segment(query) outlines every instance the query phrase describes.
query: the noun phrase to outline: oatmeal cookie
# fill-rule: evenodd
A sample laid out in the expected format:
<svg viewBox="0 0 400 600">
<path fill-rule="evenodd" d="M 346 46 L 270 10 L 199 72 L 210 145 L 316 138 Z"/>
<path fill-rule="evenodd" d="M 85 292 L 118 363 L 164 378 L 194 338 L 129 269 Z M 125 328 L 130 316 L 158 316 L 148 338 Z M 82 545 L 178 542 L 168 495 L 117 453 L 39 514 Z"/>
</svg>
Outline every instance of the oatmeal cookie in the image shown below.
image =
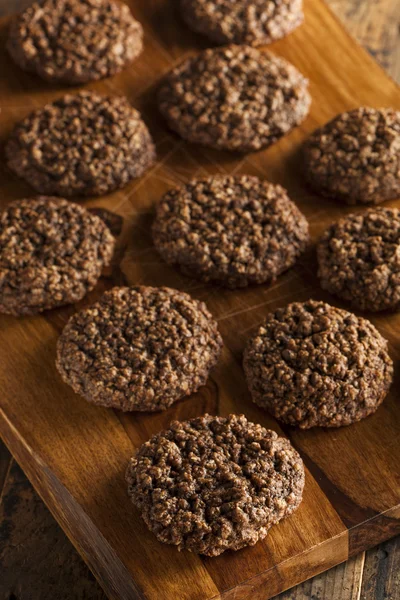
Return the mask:
<svg viewBox="0 0 400 600">
<path fill-rule="evenodd" d="M 194 180 L 188 184 L 168 192 L 158 206 L 153 229 L 153 238 L 156 248 L 167 263 L 179 266 L 182 272 L 205 281 L 213 281 L 232 288 L 275 280 L 278 275 L 292 266 L 305 248 L 309 238 L 307 221 L 283 188 L 253 176 L 217 176 Z"/>
<path fill-rule="evenodd" d="M 184 20 L 194 31 L 205 35 L 218 44 L 226 44 L 230 43 L 255 45 L 268 44 L 284 37 L 301 24 L 304 19 L 302 0 L 235 0 L 235 3 L 230 0 L 181 0 L 181 13 Z"/>
<path fill-rule="evenodd" d="M 165 409 L 178 400 L 194 392 L 205 383 L 220 354 L 222 341 L 215 322 L 204 303 L 193 299 L 188 294 L 169 288 L 139 287 L 114 288 L 103 295 L 99 302 L 73 316 L 64 329 L 57 344 L 57 367 L 64 381 L 87 400 L 92 403 L 125 411 L 156 411 Z"/>
<path fill-rule="evenodd" d="M 141 26 L 133 17 L 127 5 L 115 0 L 43 0 L 34 3 L 21 13 L 12 23 L 7 44 L 7 49 L 16 64 L 26 71 L 32 72 L 49 81 L 57 81 L 70 84 L 79 84 L 113 75 L 120 71 L 141 53 L 143 33 Z"/>
<path fill-rule="evenodd" d="M 104 222 L 80 206 L 59 198 L 40 197 L 14 201 L 0 214 L 0 312 L 16 315 L 32 314 L 81 300 L 96 284 L 104 267 L 110 263 L 114 248 L 114 238 Z"/>
<path fill-rule="evenodd" d="M 352 304 L 355 308 L 374 312 L 389 309 L 398 309 L 400 304 L 400 209 L 372 208 L 362 214 L 352 214 L 331 225 L 321 238 L 317 248 L 319 267 L 318 273 L 323 288 Z"/>
<path fill-rule="evenodd" d="M 360 420 L 375 412 L 384 399 L 392 382 L 393 364 L 388 354 L 386 341 L 369 321 L 322 302 L 310 300 L 304 303 L 293 303 L 268 315 L 256 334 L 248 343 L 244 355 L 244 367 L 248 385 L 255 403 L 266 409 L 276 418 L 286 423 L 304 428 L 316 426 L 337 427 L 350 424 Z"/>
<path fill-rule="evenodd" d="M 197 553 L 215 557 L 228 549 L 235 550 L 254 544 L 266 536 L 270 527 L 295 511 L 301 502 L 304 483 L 304 467 L 299 455 L 289 442 L 272 431 L 247 421 L 244 415 L 231 415 L 226 418 L 207 415 L 187 421 L 172 423 L 168 429 L 157 434 L 141 446 L 129 464 L 126 475 L 129 495 L 149 528 L 160 541 Z"/>
<path fill-rule="evenodd" d="M 311 100 L 307 90 L 308 80 L 290 63 L 268 52 L 262 52 L 249 46 L 230 45 L 220 48 L 205 50 L 196 56 L 186 59 L 169 73 L 159 91 L 159 107 L 170 128 L 188 141 L 219 149 L 246 152 L 258 150 L 273 143 L 301 122 L 307 115 Z"/>
<path fill-rule="evenodd" d="M 328 197 L 336 198 L 349 204 L 377 203 L 400 196 L 400 112 L 389 108 L 377 109 L 363 107 L 340 114 L 324 126 L 314 132 L 306 143 L 304 149 L 305 172 L 307 180 L 316 191 Z"/>
<path fill-rule="evenodd" d="M 8 167 L 40 193 L 70 197 L 76 195 L 102 195 L 124 186 L 132 179 L 140 176 L 155 160 L 155 150 L 150 134 L 139 113 L 131 106 L 126 98 L 115 96 L 104 96 L 94 92 L 84 91 L 74 95 L 69 94 L 42 108 L 33 112 L 16 125 L 6 145 L 6 156 Z"/>
</svg>

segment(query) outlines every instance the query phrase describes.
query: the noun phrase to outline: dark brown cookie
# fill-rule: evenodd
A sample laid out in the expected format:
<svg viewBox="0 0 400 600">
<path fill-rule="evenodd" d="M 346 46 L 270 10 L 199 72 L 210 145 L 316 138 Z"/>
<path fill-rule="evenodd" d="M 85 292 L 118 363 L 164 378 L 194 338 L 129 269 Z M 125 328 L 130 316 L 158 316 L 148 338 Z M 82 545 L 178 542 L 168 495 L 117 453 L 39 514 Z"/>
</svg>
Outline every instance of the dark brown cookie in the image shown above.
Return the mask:
<svg viewBox="0 0 400 600">
<path fill-rule="evenodd" d="M 24 70 L 35 73 L 46 80 L 77 84 L 110 76 L 122 70 L 125 66 L 139 55 L 142 49 L 142 27 L 134 18 L 125 4 L 112 0 L 43 0 L 34 3 L 19 15 L 12 23 L 7 44 L 7 48 L 14 61 Z"/>
<path fill-rule="evenodd" d="M 349 302 L 356 308 L 363 310 L 376 311 L 399 308 L 400 304 L 400 213 L 399 209 L 372 208 L 362 214 L 352 214 L 331 225 L 322 237 L 318 245 L 319 276 L 323 288 Z"/>
<path fill-rule="evenodd" d="M 254 544 L 266 536 L 270 527 L 296 510 L 301 501 L 304 484 L 304 468 L 300 456 L 287 440 L 280 437 L 274 432 L 249 422 L 244 416 L 231 415 L 227 418 L 206 415 L 188 421 L 171 423 L 170 428 L 155 435 L 139 449 L 127 468 L 128 493 L 149 528 L 160 541 L 197 553 L 215 557 L 228 549 L 235 550 Z"/>
<path fill-rule="evenodd" d="M 38 192 L 69 197 L 76 195 L 102 195 L 124 186 L 133 178 L 139 177 L 155 160 L 155 150 L 149 132 L 140 115 L 124 97 L 100 95 L 94 92 L 83 91 L 75 95 L 68 95 L 32 113 L 16 125 L 6 145 L 6 157 L 9 168 L 26 181 Z"/>
<path fill-rule="evenodd" d="M 101 274 L 103 267 L 110 263 L 114 248 L 114 238 L 101 219 L 91 214 L 81 206 L 57 198 L 37 197 L 39 198 L 14 201 L 0 215 L 0 312 L 16 315 L 32 314 L 63 305 L 78 302 L 95 286 Z"/>
<path fill-rule="evenodd" d="M 195 180 L 184 186 L 168 192 L 158 206 L 153 229 L 153 237 L 156 248 L 167 263 L 179 266 L 184 273 L 202 280 L 216 282 L 231 288 L 275 280 L 278 275 L 293 265 L 305 248 L 309 238 L 307 221 L 283 188 L 251 176 L 215 176 L 204 179 Z"/>
<path fill-rule="evenodd" d="M 96 404 L 128 411 L 155 411 L 165 409 L 178 400 L 194 392 L 207 381 L 210 369 L 216 364 L 222 347 L 222 341 L 215 322 L 204 303 L 192 299 L 188 294 L 167 288 L 139 287 L 114 288 L 103 295 L 99 302 L 73 316 L 64 329 L 57 344 L 57 367 L 64 381 L 87 400 Z"/>
<path fill-rule="evenodd" d="M 307 115 L 311 100 L 307 90 L 308 82 L 295 67 L 283 59 L 266 52 L 261 52 L 251 46 L 230 46 L 206 50 L 194 57 L 188 58 L 170 72 L 159 92 L 159 107 L 169 126 L 186 140 L 219 149 L 246 152 L 258 150 L 273 143 L 301 122 Z"/>
<path fill-rule="evenodd" d="M 226 44 L 230 43 L 255 45 L 268 44 L 287 35 L 303 22 L 304 17 L 302 6 L 302 0 L 235 0 L 235 3 L 230 0 L 181 0 L 181 11 L 184 21 L 195 31 L 205 35 L 218 44 Z"/>
<path fill-rule="evenodd" d="M 248 384 L 254 401 L 281 421 L 304 428 L 316 426 L 337 427 L 350 424 L 360 420 L 375 412 L 385 397 L 392 382 L 393 364 L 387 352 L 387 342 L 370 322 L 353 314 L 321 302 L 311 300 L 304 303 L 293 303 L 268 315 L 265 321 L 256 334 L 248 343 L 244 355 L 244 367 Z"/>
<path fill-rule="evenodd" d="M 123 217 L 107 209 L 97 207 L 93 207 L 88 209 L 89 212 L 99 217 L 107 226 L 110 230 L 114 237 L 118 237 L 121 233 L 123 228 L 124 221 Z"/>
<path fill-rule="evenodd" d="M 400 196 L 400 112 L 389 108 L 377 109 L 363 107 L 340 114 L 324 126 L 314 132 L 304 146 L 305 171 L 307 180 L 316 191 L 329 197 L 336 198 L 350 204 L 377 203 Z"/>
</svg>

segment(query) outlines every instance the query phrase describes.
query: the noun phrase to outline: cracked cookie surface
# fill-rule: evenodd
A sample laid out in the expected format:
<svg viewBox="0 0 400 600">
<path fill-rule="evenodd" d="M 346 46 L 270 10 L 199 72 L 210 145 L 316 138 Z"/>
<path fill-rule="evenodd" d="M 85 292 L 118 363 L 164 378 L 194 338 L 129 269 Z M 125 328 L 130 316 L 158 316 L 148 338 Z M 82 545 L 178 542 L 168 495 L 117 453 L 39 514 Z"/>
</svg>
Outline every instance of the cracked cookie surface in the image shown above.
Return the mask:
<svg viewBox="0 0 400 600">
<path fill-rule="evenodd" d="M 57 367 L 64 381 L 87 400 L 96 404 L 128 411 L 151 411 L 164 410 L 178 400 L 194 392 L 206 383 L 210 370 L 216 365 L 222 346 L 222 340 L 215 321 L 204 303 L 193 299 L 187 294 L 173 289 L 139 286 L 115 288 L 105 293 L 97 303 L 73 316 L 64 329 L 57 343 Z"/>
<path fill-rule="evenodd" d="M 353 314 L 321 302 L 311 300 L 304 303 L 294 303 L 269 314 L 254 337 L 249 340 L 244 353 L 244 366 L 246 377 L 254 402 L 267 410 L 276 418 L 291 425 L 307 428 L 315 426 L 336 427 L 350 424 L 360 420 L 375 412 L 386 396 L 393 378 L 393 364 L 387 350 L 387 342 L 370 322 Z"/>
<path fill-rule="evenodd" d="M 21 13 L 12 23 L 7 44 L 7 49 L 14 60 L 23 70 L 35 73 L 44 79 L 72 84 L 78 84 L 111 76 L 120 71 L 140 54 L 143 45 L 142 41 L 143 33 L 141 25 L 134 19 L 127 5 L 114 0 L 43 0 L 34 3 Z"/>
<path fill-rule="evenodd" d="M 305 143 L 304 150 L 305 172 L 307 180 L 316 191 L 326 196 L 339 199 L 349 204 L 377 203 L 400 196 L 400 112 L 389 108 L 377 109 L 362 107 L 351 111 L 340 114 L 324 126 L 316 130 Z"/>
<path fill-rule="evenodd" d="M 153 240 L 158 251 L 167 263 L 179 266 L 182 272 L 205 281 L 216 282 L 230 288 L 244 287 L 250 284 L 274 281 L 277 276 L 292 266 L 305 248 L 309 238 L 307 221 L 283 188 L 253 176 L 214 176 L 209 178 L 193 180 L 186 185 L 167 192 L 157 208 L 156 217 L 153 227 Z"/>
<path fill-rule="evenodd" d="M 207 415 L 186 421 L 174 421 L 168 429 L 157 434 L 141 446 L 129 464 L 126 475 L 129 495 L 149 528 L 160 541 L 197 553 L 215 557 L 228 549 L 235 550 L 254 544 L 266 536 L 271 526 L 293 513 L 301 502 L 304 483 L 304 467 L 299 455 L 289 442 L 272 431 L 247 421 L 244 415 L 231 415 L 226 418 Z"/>
<path fill-rule="evenodd" d="M 181 0 L 181 15 L 190 28 L 197 32 L 205 35 L 218 44 L 226 44 L 230 43 L 258 45 L 270 43 L 287 35 L 303 22 L 304 17 L 302 7 L 302 0 L 235 0 L 235 3 L 230 0 Z"/>
<path fill-rule="evenodd" d="M 399 308 L 400 304 L 400 213 L 399 209 L 372 208 L 362 214 L 352 214 L 331 225 L 321 238 L 317 248 L 319 268 L 318 274 L 323 288 L 349 302 L 356 308 L 373 312 Z"/>
<path fill-rule="evenodd" d="M 219 149 L 246 152 L 258 150 L 273 143 L 301 122 L 307 115 L 311 100 L 307 90 L 308 80 L 290 63 L 266 51 L 262 52 L 249 46 L 231 45 L 220 48 L 206 50 L 184 61 L 167 75 L 159 91 L 159 108 L 169 127 L 186 140 Z"/>
<path fill-rule="evenodd" d="M 83 91 L 75 95 L 69 94 L 33 112 L 16 125 L 7 142 L 5 151 L 8 167 L 40 193 L 68 197 L 73 196 L 102 195 L 124 186 L 132 179 L 141 176 L 155 161 L 155 148 L 148 130 L 141 118 L 140 113 L 131 106 L 126 98 L 117 96 L 104 96 L 93 92 Z"/>
<path fill-rule="evenodd" d="M 110 263 L 114 248 L 114 238 L 102 220 L 91 214 L 82 207 L 59 198 L 40 197 L 14 201 L 0 214 L 0 312 L 16 315 L 32 314 L 81 300 L 96 284 L 104 267 Z"/>
</svg>

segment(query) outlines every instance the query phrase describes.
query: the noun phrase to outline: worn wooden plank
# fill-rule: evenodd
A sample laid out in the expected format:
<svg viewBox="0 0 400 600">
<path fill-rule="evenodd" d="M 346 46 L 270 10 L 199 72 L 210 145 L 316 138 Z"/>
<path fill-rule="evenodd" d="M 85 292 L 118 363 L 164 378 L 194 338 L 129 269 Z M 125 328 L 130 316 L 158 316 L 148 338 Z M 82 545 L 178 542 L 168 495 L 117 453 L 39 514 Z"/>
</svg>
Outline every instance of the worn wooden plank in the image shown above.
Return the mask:
<svg viewBox="0 0 400 600">
<path fill-rule="evenodd" d="M 284 140 L 275 152 L 270 152 L 265 155 L 268 161 L 268 168 L 265 168 L 264 160 L 257 157 L 250 161 L 232 160 L 223 155 L 218 155 L 218 165 L 213 164 L 217 157 L 214 153 L 202 152 L 192 157 L 186 151 L 183 159 L 174 150 L 175 141 L 172 137 L 161 156 L 165 158 L 160 171 L 152 183 L 153 187 L 149 186 L 149 180 L 143 180 L 136 185 L 132 185 L 127 194 L 119 194 L 113 199 L 112 208 L 119 207 L 121 213 L 125 213 L 133 222 L 136 216 L 132 214 L 132 208 L 137 206 L 138 198 L 140 198 L 140 207 L 146 211 L 154 202 L 154 197 L 158 196 L 164 185 L 171 183 L 177 175 L 184 179 L 194 172 L 195 168 L 205 169 L 207 173 L 216 168 L 230 172 L 244 170 L 248 172 L 252 169 L 256 172 L 262 173 L 274 180 L 280 180 L 290 187 L 293 178 L 289 171 L 282 168 L 286 156 L 300 141 L 307 129 L 296 131 L 297 136 L 293 135 L 290 143 L 295 145 L 289 147 Z M 285 553 L 285 545 L 288 539 L 292 539 L 294 534 L 301 545 L 294 549 L 296 553 L 303 543 L 312 543 L 312 528 L 320 525 L 323 519 L 322 514 L 314 523 L 312 511 L 302 514 L 301 527 L 292 529 L 293 525 L 289 524 L 282 524 L 280 534 L 276 533 L 263 548 L 261 556 L 258 550 L 240 553 L 235 557 L 217 561 L 206 562 L 206 568 L 213 581 L 217 583 L 218 589 L 222 587 L 228 588 L 232 583 L 230 572 L 246 571 L 252 583 L 258 578 L 258 588 L 250 587 L 247 583 L 244 588 L 238 590 L 240 596 L 234 591 L 231 596 L 237 598 L 250 592 L 253 598 L 262 596 L 257 593 L 265 595 L 260 587 L 264 582 L 256 572 L 260 565 L 271 564 L 282 561 L 282 566 L 276 569 L 267 593 L 275 590 L 274 585 L 283 588 L 290 581 L 294 583 L 304 576 L 304 569 L 328 568 L 329 564 L 323 554 L 305 554 L 303 562 L 299 561 L 296 569 L 290 556 Z M 308 441 L 301 437 L 297 440 L 302 448 L 306 450 L 309 458 L 309 464 L 313 469 L 314 479 L 310 473 L 309 499 L 314 496 L 314 504 L 324 506 L 324 511 L 328 510 L 330 517 L 328 521 L 334 517 L 334 511 L 330 512 L 330 502 L 325 500 L 329 497 L 339 511 L 341 518 L 348 520 L 349 525 L 360 523 L 360 518 L 368 517 L 371 526 L 377 520 L 373 518 L 374 513 L 387 508 L 392 502 L 394 488 L 390 482 L 390 474 L 384 500 L 369 496 L 366 508 L 361 501 L 361 489 L 352 489 L 350 496 L 339 497 L 342 507 L 337 504 L 337 493 L 343 482 L 343 475 L 334 471 L 331 474 L 339 488 L 334 485 L 329 487 L 329 477 L 324 481 L 322 496 L 318 490 L 316 483 L 326 468 L 329 472 L 329 465 L 320 460 L 320 452 L 324 450 L 323 440 L 319 440 L 318 435 L 312 440 L 317 446 L 310 448 L 304 444 Z M 169 23 L 165 19 L 162 31 L 162 35 L 159 41 L 163 48 L 162 59 L 155 65 L 153 61 L 148 61 L 143 65 L 139 65 L 130 78 L 119 76 L 112 81 L 112 89 L 124 91 L 141 106 L 147 104 L 149 96 L 144 94 L 141 98 L 136 92 L 145 89 L 147 82 L 162 73 L 171 58 L 175 59 L 183 49 L 186 51 L 187 38 L 183 44 L 180 35 L 180 30 L 175 22 Z M 222 406 L 222 410 L 235 409 L 237 405 L 231 402 L 230 396 L 240 390 L 239 395 L 244 398 L 246 393 L 242 383 L 234 377 L 230 377 L 230 382 L 221 398 L 214 393 L 212 385 L 194 399 L 190 409 L 184 408 L 183 404 L 172 411 L 169 415 L 161 415 L 157 418 L 150 418 L 144 417 L 140 421 L 139 434 L 136 427 L 138 419 L 124 418 L 122 424 L 135 445 L 161 425 L 174 416 L 188 416 L 188 410 L 197 414 L 198 410 L 211 407 L 218 409 L 218 403 Z M 66 516 L 75 517 L 72 513 L 60 514 L 57 502 L 68 496 L 66 489 L 58 485 L 58 478 L 71 477 L 70 470 L 53 470 L 56 461 L 50 464 L 39 462 L 31 461 L 32 446 L 26 445 L 26 440 L 19 439 L 20 446 L 14 440 L 14 449 L 24 463 L 29 463 L 30 475 L 67 530 L 69 525 L 66 521 Z M 222 327 L 227 338 L 237 315 L 240 315 L 240 323 L 245 329 L 252 326 L 261 313 L 257 308 L 257 294 L 249 293 L 244 301 L 255 308 L 253 315 L 243 314 L 243 301 L 234 307 L 230 307 L 227 298 L 222 297 L 218 299 L 211 297 L 212 304 L 223 322 Z M 373 96 L 367 88 L 371 78 L 380 78 L 372 62 L 369 62 L 370 70 L 367 77 L 359 82 L 359 89 L 352 90 L 348 89 L 338 90 L 331 88 L 332 98 L 331 110 L 338 110 L 343 103 L 347 106 L 357 102 L 357 94 L 360 90 L 366 102 L 370 102 Z M 351 574 L 351 566 L 355 561 L 349 561 L 346 566 L 339 569 L 337 578 L 333 580 L 326 576 L 309 584 L 311 592 L 320 597 L 333 598 L 332 594 L 337 595 L 340 585 L 339 581 L 352 581 Z M 316 2 L 313 6 L 317 13 L 318 17 L 310 13 L 310 20 L 308 32 L 308 41 L 312 40 L 315 45 L 315 55 L 320 55 L 326 42 L 325 31 L 331 31 L 341 35 L 340 30 L 333 21 L 329 19 L 324 22 L 324 36 L 323 41 L 319 35 L 321 30 L 318 26 L 323 13 Z M 160 18 L 154 19 L 155 11 L 159 3 L 154 1 L 146 6 L 137 7 L 139 17 L 145 24 L 150 38 L 158 33 L 163 22 Z M 270 304 L 266 303 L 265 307 L 281 301 L 285 296 L 285 288 L 289 291 L 294 283 L 308 284 L 307 271 L 301 271 L 294 281 L 290 282 L 290 278 L 283 280 L 280 291 L 268 290 L 270 297 Z M 348 41 L 341 39 L 347 51 L 340 50 L 340 45 L 335 45 L 341 52 L 341 58 L 340 65 L 343 70 L 350 69 L 356 78 L 358 66 L 357 62 L 358 52 L 351 46 L 346 46 Z M 297 64 L 305 71 L 302 65 L 305 57 L 297 57 L 300 38 L 298 37 L 297 45 L 285 40 L 276 45 L 276 49 Z M 241 336 L 235 340 L 231 340 L 232 356 L 229 356 L 216 380 L 216 384 L 226 378 L 222 373 L 227 373 L 230 365 L 238 363 L 236 357 L 240 352 Z M 375 433 L 367 428 L 368 436 L 364 436 L 365 432 L 362 427 L 358 434 L 362 452 L 374 446 L 376 436 L 379 432 L 379 427 Z M 51 97 L 55 90 L 48 90 L 41 95 L 40 89 L 30 88 L 30 100 L 37 105 L 42 99 Z M 323 107 L 321 118 L 326 118 L 330 115 L 323 110 L 330 108 L 327 103 L 323 106 L 321 101 L 325 99 L 326 89 L 323 95 L 316 85 L 313 90 L 314 102 Z M 49 317 L 51 324 L 57 331 L 70 311 L 61 311 Z M 24 101 L 24 83 L 19 77 L 15 77 L 13 84 L 19 92 L 18 103 L 22 111 Z M 153 272 L 154 265 L 160 267 L 156 257 L 152 265 L 140 260 L 140 268 L 145 268 L 147 276 L 157 277 L 159 273 Z M 159 549 L 159 544 L 154 544 L 151 551 L 167 554 L 179 563 L 177 572 L 182 573 L 182 564 L 174 551 L 170 553 Z M 125 266 L 126 275 L 134 280 L 136 276 L 143 277 L 143 271 L 132 270 L 132 264 Z M 254 417 L 269 423 L 268 419 L 254 408 L 246 405 L 246 413 L 253 413 Z M 12 181 L 7 189 L 13 194 L 21 193 L 23 187 Z M 144 213 L 134 226 L 140 227 L 148 222 L 148 216 Z M 39 441 L 20 423 L 25 437 L 32 441 Z M 85 548 L 78 542 L 79 549 L 90 562 L 90 549 Z M 38 477 L 37 472 L 38 463 L 46 474 L 45 481 Z M 16 118 L 15 113 L 16 107 L 14 102 L 8 113 L 11 121 Z M 337 562 L 343 548 L 338 537 L 339 546 L 336 550 L 339 554 L 333 556 L 333 560 Z M 94 202 L 98 206 L 111 207 L 107 199 Z M 346 446 L 352 442 L 344 434 L 340 442 Z M 373 466 L 379 474 L 382 464 L 377 457 L 377 463 Z M 69 530 L 68 532 L 77 544 L 76 530 Z M 326 76 L 316 68 L 312 70 L 312 75 Z M 376 528 L 376 535 L 385 535 L 380 526 Z M 391 410 L 387 414 L 387 423 L 391 422 L 392 415 Z M 132 207 L 129 197 L 135 194 L 135 200 Z M 44 444 L 39 447 L 42 452 L 46 452 L 47 448 Z M 69 399 L 74 407 L 76 402 L 70 394 Z M 314 210 L 314 205 L 310 204 L 309 209 L 310 215 Z M 67 481 L 76 485 L 77 481 L 73 478 Z M 359 543 L 365 544 L 367 540 L 361 537 Z M 96 480 L 97 472 L 93 469 L 92 476 Z M 145 244 L 148 240 L 145 236 L 140 243 Z M 137 250 L 135 246 L 130 248 L 131 254 Z M 16 332 L 17 337 L 22 336 L 22 330 Z M 292 186 L 293 191 L 300 192 L 296 186 Z M 42 356 L 43 348 L 39 345 L 39 352 Z M 231 589 L 228 589 L 224 597 L 228 597 Z M 176 282 L 174 274 L 170 274 L 171 279 Z M 354 580 L 357 576 L 357 571 L 353 570 Z M 314 223 L 314 233 L 319 229 Z M 104 574 L 97 572 L 97 575 L 104 578 Z M 51 383 L 53 390 L 57 389 L 55 384 Z M 319 496 L 319 500 L 315 503 L 315 495 Z M 178 280 L 177 285 L 182 287 L 182 282 Z M 340 211 L 335 207 L 331 206 L 330 209 Z M 321 217 L 321 227 L 325 220 Z M 374 481 L 379 486 L 379 478 Z M 40 363 L 34 365 L 40 369 Z M 73 434 L 72 430 L 68 430 L 68 434 Z M 43 356 L 50 356 L 46 351 Z M 312 3 L 308 1 L 308 6 L 311 7 Z M 389 102 L 390 94 L 385 101 Z M 49 487 L 51 494 L 46 493 Z M 173 588 L 168 587 L 170 594 Z M 51 408 L 50 404 L 46 404 L 47 408 Z M 7 434 L 12 435 L 9 428 Z M 157 572 L 153 577 L 157 580 Z M 296 40 L 295 33 L 292 39 Z M 315 563 L 316 558 L 320 564 Z M 353 586 L 351 594 L 356 587 Z M 12 387 L 7 387 L 10 392 Z M 310 126 L 314 125 L 313 121 Z"/>
<path fill-rule="evenodd" d="M 1 531 L 0 562 L 1 566 L 0 593 L 1 600 L 12 598 L 20 600 L 65 600 L 90 598 L 92 600 L 106 600 L 106 597 L 93 576 L 53 518 L 44 504 L 39 498 L 17 464 L 14 462 L 5 486 L 0 512 Z"/>
<path fill-rule="evenodd" d="M 325 600 L 360 600 L 360 592 L 364 563 L 364 552 L 362 554 L 349 560 L 345 563 L 334 568 L 276 597 L 274 600 L 308 600 L 312 599 Z"/>
<path fill-rule="evenodd" d="M 400 81 L 400 12 L 398 0 L 327 0 L 328 4 L 352 34 L 372 55 L 396 81 Z"/>
<path fill-rule="evenodd" d="M 362 581 L 360 600 L 400 600 L 400 538 L 398 537 L 382 544 L 378 547 L 366 552 L 365 564 Z"/>
</svg>

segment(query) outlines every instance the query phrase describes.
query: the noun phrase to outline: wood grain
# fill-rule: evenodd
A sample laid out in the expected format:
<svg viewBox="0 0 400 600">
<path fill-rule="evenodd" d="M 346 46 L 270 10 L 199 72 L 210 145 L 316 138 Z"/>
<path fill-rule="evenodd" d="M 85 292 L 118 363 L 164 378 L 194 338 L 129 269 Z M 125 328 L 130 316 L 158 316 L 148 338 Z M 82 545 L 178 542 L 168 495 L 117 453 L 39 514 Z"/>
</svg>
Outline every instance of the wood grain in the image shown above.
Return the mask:
<svg viewBox="0 0 400 600">
<path fill-rule="evenodd" d="M 22 321 L 2 317 L 0 327 L 7 351 L 1 350 L 2 432 L 7 442 L 52 511 L 102 583 L 108 595 L 114 598 L 266 598 L 347 558 L 351 554 L 393 534 L 398 530 L 399 493 L 397 480 L 399 417 L 394 393 L 373 418 L 340 432 L 290 433 L 308 467 L 305 501 L 298 513 L 274 529 L 266 541 L 249 550 L 211 560 L 179 553 L 154 541 L 127 501 L 122 475 L 126 461 L 135 446 L 175 417 L 188 417 L 206 411 L 222 413 L 245 410 L 248 417 L 280 431 L 276 423 L 249 402 L 239 363 L 244 340 L 268 309 L 295 298 L 323 297 L 314 276 L 315 267 L 312 253 L 272 288 L 261 287 L 233 294 L 195 284 L 163 266 L 153 250 L 147 233 L 154 203 L 168 186 L 200 172 L 253 172 L 285 184 L 311 221 L 313 237 L 346 209 L 310 195 L 302 183 L 295 153 L 307 133 L 339 110 L 363 104 L 400 106 L 399 90 L 345 34 L 320 1 L 309 0 L 306 5 L 307 24 L 274 48 L 293 62 L 312 79 L 313 106 L 311 114 L 303 126 L 269 150 L 244 158 L 199 149 L 182 143 L 166 131 L 154 108 L 154 88 L 159 77 L 181 56 L 205 42 L 184 32 L 165 2 L 152 1 L 132 7 L 146 28 L 146 53 L 131 69 L 107 82 L 90 86 L 105 91 L 123 91 L 145 114 L 158 144 L 159 164 L 146 177 L 111 196 L 91 201 L 87 205 L 112 209 L 126 218 L 121 248 L 127 250 L 120 269 L 127 282 L 174 285 L 206 300 L 218 319 L 227 347 L 222 361 L 209 384 L 193 398 L 160 415 L 123 416 L 87 405 L 58 381 L 53 364 L 55 339 L 73 308 Z M 14 122 L 30 109 L 61 93 L 61 87 L 44 85 L 32 77 L 15 71 L 5 58 L 0 97 L 2 111 L 1 136 L 5 136 Z M 399 352 L 395 317 L 377 318 L 377 326 L 390 338 L 392 353 L 398 364 Z M 5 199 L 28 193 L 27 187 L 3 174 L 0 181 Z M 327 43 L 337 50 L 333 55 L 324 53 Z M 104 280 L 100 289 L 112 283 Z M 120 281 L 118 268 L 113 276 Z M 95 299 L 96 292 L 83 305 Z M 382 436 L 388 443 L 382 448 Z"/>
</svg>

